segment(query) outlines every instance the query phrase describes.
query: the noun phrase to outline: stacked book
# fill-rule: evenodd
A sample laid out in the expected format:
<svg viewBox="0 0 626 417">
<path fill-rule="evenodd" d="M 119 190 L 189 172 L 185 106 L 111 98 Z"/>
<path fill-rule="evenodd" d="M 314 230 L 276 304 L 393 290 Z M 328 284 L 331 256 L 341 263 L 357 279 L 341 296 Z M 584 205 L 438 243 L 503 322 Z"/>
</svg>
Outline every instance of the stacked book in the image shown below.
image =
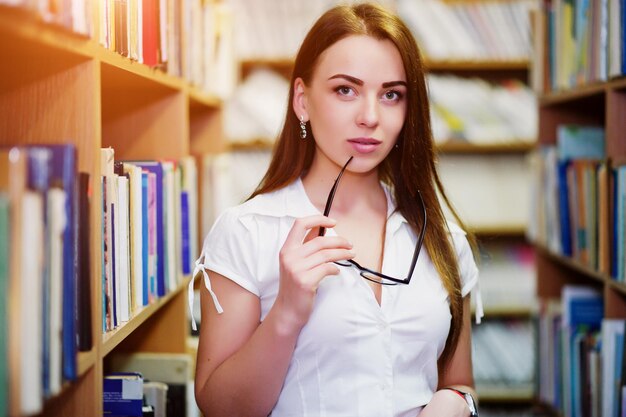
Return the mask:
<svg viewBox="0 0 626 417">
<path fill-rule="evenodd" d="M 102 195 L 101 207 L 102 223 L 102 263 L 103 307 L 102 328 L 104 332 L 114 329 L 131 318 L 134 311 L 153 302 L 179 286 L 183 276 L 191 274 L 193 261 L 197 255 L 197 174 L 194 159 L 190 156 L 177 161 L 116 161 L 113 148 L 101 149 Z"/>
</svg>

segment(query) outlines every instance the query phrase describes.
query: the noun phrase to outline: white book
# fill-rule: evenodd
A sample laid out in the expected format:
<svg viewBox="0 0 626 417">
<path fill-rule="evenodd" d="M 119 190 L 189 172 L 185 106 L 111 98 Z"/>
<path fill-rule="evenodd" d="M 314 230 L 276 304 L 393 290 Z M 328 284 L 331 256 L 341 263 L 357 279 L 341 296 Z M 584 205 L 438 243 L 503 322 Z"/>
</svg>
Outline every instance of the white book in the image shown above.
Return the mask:
<svg viewBox="0 0 626 417">
<path fill-rule="evenodd" d="M 106 218 L 103 219 L 105 232 L 103 237 L 105 245 L 105 249 L 102 262 L 104 262 L 105 283 L 104 290 L 106 294 L 105 305 L 103 305 L 103 315 L 106 315 L 106 330 L 112 330 L 115 326 L 114 320 L 115 306 L 113 301 L 114 295 L 114 265 L 113 258 L 115 255 L 113 250 L 114 246 L 113 238 L 114 216 L 112 209 L 112 204 L 116 195 L 116 183 L 114 171 L 114 149 L 110 148 L 103 148 L 101 151 L 101 174 L 105 181 L 103 190 L 104 204 L 106 208 Z"/>
<path fill-rule="evenodd" d="M 202 77 L 203 81 L 203 87 L 205 91 L 211 92 L 215 90 L 214 85 L 216 81 L 215 76 L 215 60 L 217 37 L 218 37 L 217 28 L 217 24 L 214 11 L 214 4 L 206 2 L 201 7 L 200 13 L 202 18 L 200 20 L 201 26 L 202 48 L 203 52 L 201 56 L 203 57 L 202 69 L 203 73 Z"/>
<path fill-rule="evenodd" d="M 175 203 L 176 199 L 174 181 L 174 163 L 165 161 L 161 163 L 163 170 L 163 182 L 164 226 L 165 264 L 165 275 L 166 287 L 168 292 L 174 290 L 177 286 L 177 258 L 178 254 L 176 251 L 176 232 L 175 234 L 176 224 Z"/>
<path fill-rule="evenodd" d="M 109 208 L 111 216 L 111 231 L 112 229 L 111 240 L 113 249 L 112 254 L 113 292 L 114 296 L 113 301 L 113 308 L 115 313 L 113 317 L 113 326 L 116 327 L 120 325 L 121 311 L 121 305 L 120 301 L 121 297 L 120 250 L 120 218 L 118 184 L 118 176 L 114 174 L 107 179 L 107 190 L 108 194 L 111 198 Z"/>
<path fill-rule="evenodd" d="M 622 2 L 619 0 L 608 0 L 608 26 L 608 76 L 613 77 L 621 75 L 621 63 L 622 59 L 621 54 L 622 39 L 621 32 L 621 27 L 622 23 L 620 18 L 621 14 L 621 8 Z"/>
<path fill-rule="evenodd" d="M 143 220 L 142 201 L 143 203 L 141 168 L 135 165 L 124 163 L 124 172 L 129 175 L 129 194 L 130 244 L 130 261 L 131 291 L 131 312 L 142 306 L 143 306 Z"/>
<path fill-rule="evenodd" d="M 139 63 L 143 63 L 143 1 L 137 0 L 136 6 L 137 10 L 136 16 L 137 26 L 137 59 Z"/>
<path fill-rule="evenodd" d="M 129 239 L 129 180 L 124 176 L 118 176 L 117 180 L 118 200 L 118 207 L 117 214 L 119 218 L 117 234 L 119 247 L 118 256 L 116 263 L 119 267 L 118 272 L 119 297 L 117 301 L 119 308 L 119 313 L 118 320 L 121 322 L 126 322 L 130 320 L 131 304 L 130 292 L 131 288 L 130 283 L 130 262 Z"/>
<path fill-rule="evenodd" d="M 24 191 L 22 199 L 22 221 L 20 226 L 22 234 L 21 260 L 22 279 L 19 292 L 20 296 L 19 304 L 21 322 L 20 343 L 20 388 L 19 392 L 20 414 L 25 415 L 30 415 L 40 413 L 43 405 L 42 368 L 43 331 L 42 320 L 42 279 L 44 256 L 43 250 L 44 232 L 44 216 L 42 195 L 31 191 Z"/>
<path fill-rule="evenodd" d="M 619 335 L 624 338 L 624 331 L 626 320 L 622 319 L 612 319 L 606 318 L 602 321 L 601 330 L 602 380 L 602 391 L 601 395 L 602 411 L 601 415 L 605 417 L 617 417 L 617 408 L 620 391 L 619 388 L 619 382 L 614 379 L 616 365 L 614 361 L 616 354 L 615 338 Z"/>
<path fill-rule="evenodd" d="M 49 239 L 48 245 L 50 252 L 49 275 L 50 279 L 50 308 L 49 315 L 50 337 L 49 351 L 50 365 L 49 371 L 50 395 L 54 396 L 61 391 L 62 381 L 62 321 L 63 299 L 63 233 L 67 226 L 67 218 L 65 208 L 66 193 L 63 189 L 52 188 L 47 192 Z"/>
<path fill-rule="evenodd" d="M 168 0 L 157 0 L 159 9 L 159 19 L 160 59 L 160 63 L 167 63 L 169 60 L 168 39 L 170 28 L 168 25 L 167 13 L 168 9 L 167 4 Z"/>
</svg>

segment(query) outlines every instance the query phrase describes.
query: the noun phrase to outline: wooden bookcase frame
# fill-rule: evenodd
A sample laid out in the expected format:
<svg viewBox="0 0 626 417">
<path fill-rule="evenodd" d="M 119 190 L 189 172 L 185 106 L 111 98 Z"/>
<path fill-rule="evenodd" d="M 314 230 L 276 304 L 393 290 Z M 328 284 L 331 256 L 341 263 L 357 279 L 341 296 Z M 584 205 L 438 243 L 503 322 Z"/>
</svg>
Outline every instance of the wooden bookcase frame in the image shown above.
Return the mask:
<svg viewBox="0 0 626 417">
<path fill-rule="evenodd" d="M 75 144 L 78 150 L 78 170 L 90 173 L 91 197 L 91 278 L 92 332 L 94 343 L 92 351 L 78 353 L 78 380 L 64 385 L 61 394 L 45 401 L 43 416 L 102 416 L 102 381 L 108 359 L 113 352 L 187 352 L 188 325 L 185 285 L 191 277 L 185 277 L 181 286 L 156 302 L 135 312 L 132 319 L 111 332 L 102 333 L 101 237 L 101 215 L 97 202 L 101 200 L 100 177 L 100 147 L 114 147 L 116 159 L 178 159 L 187 155 L 195 155 L 199 164 L 202 154 L 223 149 L 221 118 L 221 100 L 198 90 L 185 81 L 133 61 L 101 46 L 96 39 L 89 39 L 43 22 L 29 11 L 4 6 L 0 7 L 0 145 L 42 144 L 63 142 Z M 98 23 L 94 17 L 96 35 Z"/>
</svg>

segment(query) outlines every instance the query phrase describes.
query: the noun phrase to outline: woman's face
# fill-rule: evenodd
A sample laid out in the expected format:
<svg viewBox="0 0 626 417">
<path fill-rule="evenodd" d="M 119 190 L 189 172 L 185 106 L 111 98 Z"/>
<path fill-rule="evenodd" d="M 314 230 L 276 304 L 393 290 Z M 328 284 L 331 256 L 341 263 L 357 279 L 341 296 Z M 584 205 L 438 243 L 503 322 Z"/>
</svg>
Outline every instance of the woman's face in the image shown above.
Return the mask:
<svg viewBox="0 0 626 417">
<path fill-rule="evenodd" d="M 407 83 L 401 55 L 390 40 L 380 40 L 367 36 L 350 36 L 335 43 L 321 54 L 309 86 L 305 86 L 300 78 L 295 82 L 294 109 L 298 118 L 302 115 L 308 120 L 316 142 L 316 162 L 325 165 L 330 162 L 342 166 L 350 156 L 355 156 L 349 167 L 349 171 L 365 173 L 375 169 L 391 151 L 403 126 L 407 109 Z"/>
</svg>

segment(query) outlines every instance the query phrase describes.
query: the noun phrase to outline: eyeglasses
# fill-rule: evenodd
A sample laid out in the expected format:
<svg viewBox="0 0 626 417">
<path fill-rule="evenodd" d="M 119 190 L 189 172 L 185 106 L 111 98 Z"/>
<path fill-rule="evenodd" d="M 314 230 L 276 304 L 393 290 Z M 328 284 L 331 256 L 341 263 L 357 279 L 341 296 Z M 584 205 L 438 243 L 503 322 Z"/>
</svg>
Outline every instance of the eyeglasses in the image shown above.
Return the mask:
<svg viewBox="0 0 626 417">
<path fill-rule="evenodd" d="M 377 284 L 386 285 L 409 284 L 411 280 L 423 242 L 427 220 L 427 216 L 424 201 L 418 189 L 418 197 L 422 211 L 423 221 L 421 229 L 419 234 L 411 263 L 407 276 L 404 278 L 395 278 L 364 267 L 360 265 L 354 260 L 339 261 L 333 262 L 338 265 L 345 267 L 355 267 L 359 270 L 359 274 L 364 278 Z M 341 170 L 335 181 L 333 186 L 328 196 L 324 212 L 324 216 L 328 216 L 330 211 L 336 190 L 339 182 L 346 168 L 353 158 L 352 155 Z M 321 226 L 318 236 L 324 236 L 326 229 Z"/>
</svg>

